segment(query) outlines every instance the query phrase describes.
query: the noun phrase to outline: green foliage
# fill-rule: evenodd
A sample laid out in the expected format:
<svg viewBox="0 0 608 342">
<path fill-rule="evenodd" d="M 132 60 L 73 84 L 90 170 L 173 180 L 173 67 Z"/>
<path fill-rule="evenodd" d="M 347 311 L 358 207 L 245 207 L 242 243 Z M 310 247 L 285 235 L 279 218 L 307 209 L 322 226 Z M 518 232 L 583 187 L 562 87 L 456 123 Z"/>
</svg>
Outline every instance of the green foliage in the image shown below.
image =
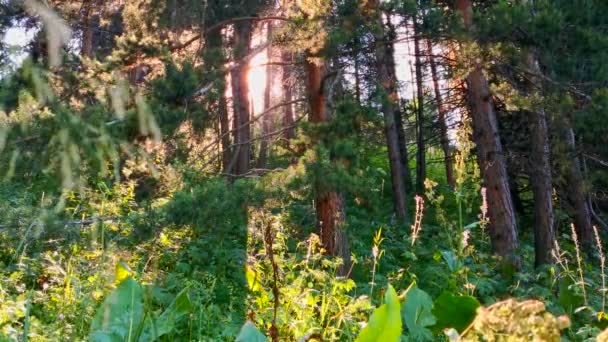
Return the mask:
<svg viewBox="0 0 608 342">
<path fill-rule="evenodd" d="M 374 310 L 367 324 L 356 340 L 358 342 L 368 342 L 385 341 L 390 342 L 400 340 L 402 324 L 399 299 L 396 292 L 390 284 L 385 294 L 384 304 Z"/>
<path fill-rule="evenodd" d="M 456 12 L 444 2 L 412 1 L 361 1 L 304 0 L 284 3 L 279 14 L 269 1 L 170 1 L 148 0 L 90 2 L 94 8 L 77 8 L 65 1 L 45 1 L 74 28 L 74 38 L 85 40 L 88 27 L 97 46 L 93 56 L 79 56 L 83 41 L 59 51 L 40 30 L 32 42 L 32 56 L 11 75 L 4 74 L 8 51 L 0 41 L 0 276 L 0 340 L 63 341 L 266 341 L 276 333 L 280 341 L 310 340 L 343 341 L 439 341 L 447 328 L 451 338 L 488 340 L 513 335 L 523 340 L 560 338 L 559 314 L 568 313 L 573 325 L 563 336 L 574 341 L 590 340 L 607 326 L 605 277 L 591 250 L 578 271 L 569 237 L 561 234 L 562 223 L 569 223 L 560 178 L 573 155 L 581 156 L 588 194 L 600 216 L 606 207 L 601 197 L 608 186 L 605 168 L 606 145 L 605 110 L 608 105 L 606 2 L 601 0 L 475 1 L 475 33 L 466 33 Z M 423 223 L 416 245 L 410 246 L 409 222 L 393 219 L 391 178 L 376 88 L 379 80 L 373 49 L 389 41 L 404 45 L 401 30 L 417 15 L 420 37 L 444 48 L 443 43 L 460 47 L 456 58 L 436 58 L 444 77 L 459 80 L 472 68 L 481 66 L 488 77 L 500 118 L 502 141 L 516 130 L 505 124 L 508 119 L 518 119 L 535 106 L 543 106 L 550 122 L 556 179 L 557 233 L 560 248 L 555 265 L 533 270 L 529 180 L 518 176 L 530 166 L 525 163 L 510 165 L 523 187 L 520 226 L 522 268 L 503 272 L 500 259 L 493 257 L 484 214 L 479 215 L 481 186 L 469 120 L 457 121 L 456 97 L 444 99 L 450 106 L 450 125 L 461 125 L 452 141 L 457 181 L 454 188 L 432 181 L 446 178 L 443 164 L 429 162 Z M 287 62 L 294 94 L 305 97 L 301 58 L 328 66 L 323 81 L 329 120 L 318 124 L 300 123 L 295 140 L 272 135 L 268 169 L 254 170 L 244 178 L 223 177 L 223 143 L 234 144 L 236 132 L 222 132 L 221 111 L 233 112 L 229 86 L 237 63 L 229 25 L 209 31 L 215 24 L 241 16 L 277 16 L 272 48 L 292 53 L 295 60 Z M 345 227 L 353 263 L 347 278 L 337 274 L 343 261 L 328 255 L 319 240 L 315 211 L 316 195 L 336 190 L 344 197 Z M 39 27 L 26 13 L 2 2 L 0 6 L 0 36 L 10 26 Z M 424 114 L 428 161 L 444 158 L 434 143 L 438 124 L 432 104 Z M 543 74 L 534 95 L 520 90 L 530 76 L 524 59 L 530 51 L 537 55 Z M 383 42 L 374 39 L 376 10 L 385 11 L 399 33 Z M 65 30 L 48 8 L 36 6 L 47 26 Z M 571 124 L 576 134 L 577 149 L 571 151 L 560 138 Z M 404 101 L 406 144 L 411 146 L 409 116 L 416 104 Z M 252 124 L 251 156 L 258 154 L 258 122 Z M 351 81 L 354 64 L 358 66 L 359 100 Z M 298 119 L 306 116 L 306 105 L 292 106 Z M 255 20 L 255 46 L 265 20 Z M 62 67 L 46 69 L 48 54 Z M 383 299 L 377 284 L 390 283 Z M 530 297 L 543 301 L 544 306 L 524 301 Z M 510 296 L 519 301 L 498 302 Z M 272 104 L 279 97 L 272 88 Z"/>
<path fill-rule="evenodd" d="M 90 331 L 90 340 L 95 341 L 154 341 L 164 335 L 171 333 L 175 328 L 177 322 L 193 310 L 193 305 L 190 300 L 186 289 L 179 293 L 167 308 L 159 316 L 146 305 L 146 288 L 131 277 L 126 277 L 104 301 L 97 311 L 92 321 Z M 124 268 L 120 266 L 117 273 L 117 280 L 124 275 Z"/>
<path fill-rule="evenodd" d="M 236 339 L 237 342 L 265 342 L 268 340 L 265 335 L 260 332 L 252 322 L 247 321 L 243 326 Z"/>
<path fill-rule="evenodd" d="M 433 328 L 436 331 L 442 331 L 446 328 L 453 328 L 462 333 L 473 321 L 476 315 L 476 311 L 480 304 L 475 297 L 463 295 L 455 295 L 449 292 L 444 292 L 434 301 L 432 311 L 437 321 Z"/>
<path fill-rule="evenodd" d="M 418 288 L 414 282 L 408 289 L 405 296 L 405 302 L 401 314 L 408 329 L 410 339 L 414 341 L 424 341 L 432 339 L 432 334 L 429 328 L 435 324 L 436 320 L 431 311 L 433 307 L 433 302 L 430 296 L 424 291 Z"/>
</svg>

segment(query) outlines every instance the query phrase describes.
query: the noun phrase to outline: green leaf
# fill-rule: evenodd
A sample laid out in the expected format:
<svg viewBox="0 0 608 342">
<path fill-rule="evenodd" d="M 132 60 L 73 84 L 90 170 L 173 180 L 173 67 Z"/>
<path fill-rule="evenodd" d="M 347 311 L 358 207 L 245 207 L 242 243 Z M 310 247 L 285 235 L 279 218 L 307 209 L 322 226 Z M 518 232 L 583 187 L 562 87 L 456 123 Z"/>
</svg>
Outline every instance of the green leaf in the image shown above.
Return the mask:
<svg viewBox="0 0 608 342">
<path fill-rule="evenodd" d="M 250 321 L 247 321 L 242 327 L 236 339 L 236 342 L 267 342 L 268 340 L 266 336 L 258 330 L 256 326 Z"/>
<path fill-rule="evenodd" d="M 476 221 L 474 222 L 469 224 L 463 227 L 464 230 L 470 230 L 477 227 L 482 222 L 480 221 Z"/>
<path fill-rule="evenodd" d="M 90 334 L 91 340 L 100 342 L 105 341 L 133 341 L 142 323 L 144 314 L 143 299 L 143 291 L 141 285 L 130 277 L 126 277 L 120 284 L 104 301 L 97 311 L 91 325 Z"/>
<path fill-rule="evenodd" d="M 177 322 L 183 317 L 193 310 L 194 307 L 188 295 L 187 290 L 189 289 L 185 289 L 180 292 L 169 306 L 160 316 L 155 319 L 147 319 L 145 323 L 143 331 L 137 342 L 144 342 L 156 340 L 163 335 L 170 333 L 175 327 Z"/>
<path fill-rule="evenodd" d="M 260 286 L 259 277 L 256 271 L 251 266 L 247 265 L 246 266 L 246 277 L 249 287 L 252 292 L 257 292 L 260 290 Z"/>
<path fill-rule="evenodd" d="M 444 292 L 434 301 L 432 312 L 438 321 L 433 328 L 436 331 L 441 331 L 447 328 L 454 328 L 459 332 L 464 331 L 476 317 L 476 311 L 480 304 L 474 297 L 463 295 L 455 295 L 449 292 Z"/>
<path fill-rule="evenodd" d="M 450 271 L 453 272 L 457 271 L 460 267 L 460 264 L 457 256 L 453 251 L 447 250 L 442 250 L 440 253 L 443 258 L 446 262 Z"/>
<path fill-rule="evenodd" d="M 414 282 L 409 288 L 406 294 L 404 306 L 401 313 L 408 329 L 413 340 L 420 341 L 432 340 L 432 332 L 427 327 L 434 325 L 436 321 L 431 311 L 433 304 L 431 297 L 424 291 L 418 288 Z"/>
<path fill-rule="evenodd" d="M 398 341 L 401 336 L 402 324 L 400 312 L 400 304 L 399 299 L 393 287 L 390 284 L 384 298 L 385 304 L 374 310 L 367 325 L 361 332 L 356 341 L 359 342 L 391 342 Z"/>
<path fill-rule="evenodd" d="M 581 306 L 584 302 L 584 298 L 576 292 L 575 287 L 578 285 L 575 285 L 573 280 L 569 277 L 562 277 L 559 281 L 559 292 L 558 299 L 559 303 L 562 307 L 567 313 L 572 314 L 576 308 Z"/>
</svg>

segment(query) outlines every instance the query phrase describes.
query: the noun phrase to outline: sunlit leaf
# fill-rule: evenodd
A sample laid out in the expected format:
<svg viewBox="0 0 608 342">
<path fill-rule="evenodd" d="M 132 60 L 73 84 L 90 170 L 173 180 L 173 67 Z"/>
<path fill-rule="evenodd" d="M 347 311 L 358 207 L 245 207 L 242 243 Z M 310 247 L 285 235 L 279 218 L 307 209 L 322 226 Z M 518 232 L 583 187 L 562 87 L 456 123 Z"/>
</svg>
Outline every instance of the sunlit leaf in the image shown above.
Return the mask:
<svg viewBox="0 0 608 342">
<path fill-rule="evenodd" d="M 249 287 L 249 289 L 253 292 L 258 292 L 260 288 L 259 277 L 257 273 L 253 268 L 248 265 L 246 265 L 246 276 Z"/>
<path fill-rule="evenodd" d="M 361 332 L 356 341 L 359 342 L 390 342 L 397 341 L 401 338 L 402 324 L 399 299 L 393 287 L 389 285 L 384 298 L 385 304 L 374 310 L 366 326 Z"/>
<path fill-rule="evenodd" d="M 119 284 L 128 277 L 133 275 L 132 271 L 128 265 L 124 260 L 120 260 L 116 265 L 115 270 L 115 284 Z"/>
<path fill-rule="evenodd" d="M 141 285 L 128 276 L 104 301 L 97 311 L 93 319 L 90 330 L 90 337 L 91 341 L 132 341 L 135 335 L 142 323 L 144 315 L 143 297 Z"/>
</svg>

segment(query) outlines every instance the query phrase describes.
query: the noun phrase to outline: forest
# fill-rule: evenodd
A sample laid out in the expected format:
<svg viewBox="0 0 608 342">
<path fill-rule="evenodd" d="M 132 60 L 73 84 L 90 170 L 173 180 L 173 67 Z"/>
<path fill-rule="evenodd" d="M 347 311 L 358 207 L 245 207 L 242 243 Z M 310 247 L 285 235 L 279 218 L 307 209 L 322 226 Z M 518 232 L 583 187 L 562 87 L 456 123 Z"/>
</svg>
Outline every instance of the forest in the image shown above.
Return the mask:
<svg viewBox="0 0 608 342">
<path fill-rule="evenodd" d="M 107 342 L 190 341 L 347 341 L 370 342 L 421 341 L 608 341 L 606 265 L 608 219 L 608 0 L 0 0 L 0 341 L 84 341 Z"/>
</svg>

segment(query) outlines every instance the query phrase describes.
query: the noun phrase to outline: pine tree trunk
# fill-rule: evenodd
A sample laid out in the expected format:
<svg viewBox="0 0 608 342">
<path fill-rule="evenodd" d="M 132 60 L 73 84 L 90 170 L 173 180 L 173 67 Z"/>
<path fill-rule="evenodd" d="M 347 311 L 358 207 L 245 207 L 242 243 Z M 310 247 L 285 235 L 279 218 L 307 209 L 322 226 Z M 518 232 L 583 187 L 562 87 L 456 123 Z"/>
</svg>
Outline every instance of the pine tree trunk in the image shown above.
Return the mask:
<svg viewBox="0 0 608 342">
<path fill-rule="evenodd" d="M 568 155 L 566 177 L 566 186 L 568 199 L 572 206 L 571 211 L 579 241 L 586 251 L 593 245 L 593 233 L 591 219 L 591 214 L 587 200 L 587 193 L 585 192 L 580 160 L 577 154 L 576 149 L 575 135 L 569 120 L 565 119 L 566 123 L 564 140 L 567 147 Z"/>
<path fill-rule="evenodd" d="M 330 255 L 343 257 L 343 266 L 337 271 L 342 275 L 346 275 L 350 267 L 350 255 L 349 246 L 345 230 L 345 217 L 342 198 L 338 192 L 334 190 L 320 189 L 316 189 L 317 196 L 315 202 L 317 225 L 322 244 Z M 310 114 L 309 118 L 311 123 L 322 123 L 328 121 L 328 114 L 326 111 L 326 95 L 324 92 L 323 80 L 325 76 L 325 66 L 321 66 L 307 60 L 306 64 L 307 78 L 307 86 L 309 94 Z"/>
<path fill-rule="evenodd" d="M 290 104 L 285 106 L 284 105 L 283 120 L 284 131 L 283 135 L 284 139 L 289 141 L 295 137 L 294 119 L 293 106 L 294 105 Z M 283 93 L 284 101 L 287 102 L 291 101 L 293 97 L 291 74 L 291 66 L 285 65 L 282 70 L 282 81 Z M 282 61 L 285 63 L 291 62 L 293 58 L 292 54 L 284 50 L 282 52 Z"/>
<path fill-rule="evenodd" d="M 424 182 L 426 178 L 426 153 L 423 128 L 424 126 L 424 98 L 422 60 L 421 56 L 420 41 L 418 35 L 419 31 L 416 15 L 413 19 L 414 31 L 415 68 L 416 80 L 417 99 L 416 122 L 416 136 L 417 140 L 416 167 L 416 190 L 418 194 L 424 194 Z"/>
<path fill-rule="evenodd" d="M 250 118 L 250 106 L 247 76 L 249 69 L 249 63 L 243 63 L 236 66 L 231 73 L 234 113 L 235 135 L 234 141 L 236 145 L 234 174 L 238 176 L 248 172 L 250 165 L 250 141 L 251 137 Z M 252 25 L 250 21 L 244 21 L 234 24 L 234 57 L 235 61 L 239 61 L 245 58 L 250 52 L 250 45 Z"/>
<path fill-rule="evenodd" d="M 455 182 L 452 158 L 450 148 L 448 133 L 448 128 L 446 115 L 447 113 L 440 91 L 439 78 L 437 70 L 437 66 L 433 57 L 432 42 L 427 39 L 427 52 L 429 56 L 430 68 L 438 114 L 438 121 L 440 128 L 440 140 L 444 156 L 444 162 L 447 182 L 450 187 L 455 188 Z"/>
<path fill-rule="evenodd" d="M 217 86 L 218 97 L 217 104 L 217 111 L 219 120 L 220 132 L 220 139 L 222 155 L 222 169 L 225 174 L 232 174 L 233 171 L 230 166 L 232 158 L 233 158 L 231 149 L 230 126 L 227 102 L 225 94 L 225 84 L 223 71 L 220 71 L 217 76 L 218 77 Z M 222 35 L 220 30 L 211 30 L 206 37 L 206 43 L 209 50 L 223 50 L 223 42 Z M 223 68 L 222 61 L 220 60 L 206 58 L 205 61 L 214 72 Z"/>
<path fill-rule="evenodd" d="M 88 0 L 83 4 L 84 8 L 84 17 L 82 37 L 81 46 L 81 55 L 85 57 L 91 58 L 93 55 L 93 25 L 92 14 L 95 0 Z"/>
<path fill-rule="evenodd" d="M 265 168 L 267 163 L 269 143 L 270 139 L 268 135 L 271 131 L 272 119 L 271 113 L 266 113 L 262 119 L 262 136 L 257 166 L 259 168 Z M 272 69 L 271 65 L 266 65 L 266 82 L 264 92 L 264 112 L 268 110 L 271 106 L 272 73 Z M 267 61 L 271 63 L 272 50 L 270 42 L 272 33 L 272 23 L 268 21 L 267 28 L 267 41 L 268 45 L 267 50 Z"/>
<path fill-rule="evenodd" d="M 503 150 L 499 135 L 497 117 L 489 86 L 481 67 L 477 67 L 466 77 L 468 102 L 470 106 L 473 126 L 473 138 L 477 146 L 478 160 L 487 196 L 489 221 L 488 228 L 494 253 L 517 263 L 514 253 L 518 245 L 517 227 L 515 213 L 509 187 L 509 183 Z M 463 17 L 465 25 L 469 30 L 473 30 L 473 12 L 471 2 L 467 0 L 456 0 L 457 9 Z"/>
<path fill-rule="evenodd" d="M 530 171 L 530 183 L 532 188 L 534 203 L 534 211 L 535 223 L 534 230 L 535 252 L 535 266 L 552 263 L 552 259 L 551 252 L 554 247 L 555 238 L 554 225 L 554 217 L 552 197 L 552 180 L 550 154 L 549 136 L 545 112 L 541 107 L 533 110 L 530 114 L 531 120 L 530 134 L 531 152 L 529 163 Z M 530 52 L 527 57 L 528 68 L 535 73 L 540 73 L 540 69 L 534 53 Z M 529 84 L 529 90 L 533 89 L 534 84 Z"/>
<path fill-rule="evenodd" d="M 413 184 L 412 177 L 410 173 L 406 134 L 404 128 L 403 114 L 399 102 L 398 94 L 393 106 L 393 112 L 398 138 L 400 160 L 405 193 L 407 194 L 413 191 Z M 385 58 L 387 70 L 389 73 L 389 79 L 393 80 L 397 80 L 396 71 L 396 65 L 394 57 L 394 44 L 392 43 L 396 38 L 396 33 L 395 28 L 390 19 L 390 16 L 387 16 L 386 33 L 387 41 L 385 42 L 386 52 Z"/>
<path fill-rule="evenodd" d="M 398 217 L 403 220 L 407 217 L 407 206 L 405 188 L 403 177 L 402 160 L 400 153 L 399 143 L 398 128 L 395 121 L 395 107 L 398 101 L 398 97 L 395 78 L 391 77 L 390 63 L 388 55 L 393 51 L 386 47 L 387 36 L 384 32 L 384 27 L 381 15 L 378 15 L 376 19 L 379 28 L 376 34 L 376 59 L 379 81 L 382 91 L 383 96 L 382 101 L 382 109 L 385 126 L 385 133 L 387 144 L 393 194 L 394 209 Z"/>
<path fill-rule="evenodd" d="M 359 42 L 359 38 L 355 37 L 353 41 L 353 51 L 352 56 L 354 63 L 354 69 L 355 91 L 355 98 L 357 102 L 357 104 L 361 105 L 361 97 L 360 74 L 360 66 L 358 56 Z"/>
</svg>

